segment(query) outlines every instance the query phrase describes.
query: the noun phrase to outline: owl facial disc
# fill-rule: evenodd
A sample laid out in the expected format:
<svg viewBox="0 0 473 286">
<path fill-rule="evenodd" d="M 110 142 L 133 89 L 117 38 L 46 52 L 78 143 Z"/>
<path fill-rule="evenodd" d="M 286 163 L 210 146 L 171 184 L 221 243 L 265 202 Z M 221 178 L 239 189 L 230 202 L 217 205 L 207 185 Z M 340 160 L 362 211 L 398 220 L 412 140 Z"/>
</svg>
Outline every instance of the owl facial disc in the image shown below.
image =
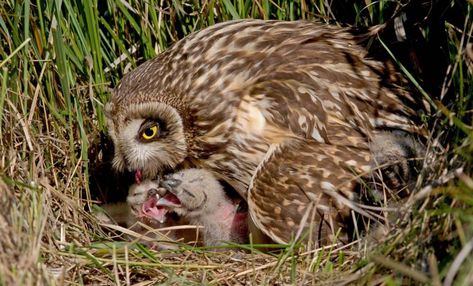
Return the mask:
<svg viewBox="0 0 473 286">
<path fill-rule="evenodd" d="M 157 178 L 158 174 L 164 171 L 173 169 L 188 157 L 187 146 L 183 122 L 180 114 L 177 109 L 165 103 L 152 101 L 136 104 L 127 105 L 120 117 L 112 116 L 115 104 L 111 103 L 107 105 L 108 112 L 107 122 L 110 135 L 114 143 L 114 151 L 113 168 L 120 172 L 128 171 L 134 173 L 136 185 L 147 179 L 153 180 Z"/>
</svg>

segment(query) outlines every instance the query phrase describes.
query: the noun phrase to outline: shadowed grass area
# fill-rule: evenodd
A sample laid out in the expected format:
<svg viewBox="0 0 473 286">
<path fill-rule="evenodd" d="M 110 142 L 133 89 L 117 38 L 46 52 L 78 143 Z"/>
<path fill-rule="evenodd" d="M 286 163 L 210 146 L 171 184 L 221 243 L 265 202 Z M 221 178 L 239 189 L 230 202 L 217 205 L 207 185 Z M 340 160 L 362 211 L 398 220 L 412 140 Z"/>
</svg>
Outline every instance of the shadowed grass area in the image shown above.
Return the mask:
<svg viewBox="0 0 473 286">
<path fill-rule="evenodd" d="M 31 1 L 20 1 L 0 1 L 0 230 L 0 285 L 61 284 L 132 284 L 140 282 L 193 285 L 210 284 L 243 284 L 272 285 L 276 283 L 309 284 L 387 284 L 467 285 L 473 283 L 473 181 L 472 177 L 473 147 L 472 117 L 473 93 L 473 51 L 472 44 L 472 1 L 372 1 L 218 0 L 196 1 L 161 0 L 138 1 Z M 109 189 L 124 188 L 124 181 L 117 181 L 106 190 L 91 192 L 90 174 L 101 164 L 106 168 L 110 149 L 102 134 L 106 132 L 103 108 L 111 90 L 125 73 L 164 50 L 189 33 L 219 22 L 244 18 L 294 20 L 302 19 L 315 20 L 344 26 L 353 25 L 361 28 L 386 23 L 386 29 L 370 45 L 399 63 L 399 68 L 417 89 L 433 100 L 438 112 L 431 119 L 432 137 L 429 142 L 430 157 L 420 175 L 414 196 L 401 208 L 402 214 L 383 237 L 381 242 L 359 241 L 347 246 L 333 245 L 318 249 L 310 249 L 299 243 L 278 246 L 283 251 L 263 253 L 254 245 L 248 245 L 245 254 L 232 249 L 217 253 L 186 245 L 175 251 L 155 251 L 135 242 L 125 242 L 123 230 L 112 226 L 104 227 L 88 212 Z M 406 40 L 399 42 L 392 26 L 395 18 L 405 13 Z M 262 245 L 266 249 L 276 246 Z"/>
</svg>

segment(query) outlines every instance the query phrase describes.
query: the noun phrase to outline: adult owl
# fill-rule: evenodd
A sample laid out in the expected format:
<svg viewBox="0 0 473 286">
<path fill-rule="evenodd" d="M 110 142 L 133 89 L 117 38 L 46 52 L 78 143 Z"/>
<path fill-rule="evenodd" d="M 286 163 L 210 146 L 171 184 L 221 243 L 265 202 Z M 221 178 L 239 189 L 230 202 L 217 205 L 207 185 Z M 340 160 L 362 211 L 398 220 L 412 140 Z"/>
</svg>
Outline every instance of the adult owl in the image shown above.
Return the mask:
<svg viewBox="0 0 473 286">
<path fill-rule="evenodd" d="M 367 51 L 358 43 L 364 38 L 348 29 L 304 21 L 289 22 L 279 21 L 244 20 L 221 23 L 192 34 L 175 44 L 171 48 L 124 76 L 105 108 L 109 131 L 115 147 L 113 166 L 118 170 L 135 172 L 137 180 L 154 178 L 163 172 L 192 167 L 206 169 L 230 185 L 247 201 L 253 226 L 276 242 L 286 243 L 309 228 L 311 237 L 323 241 L 330 241 L 335 234 L 346 231 L 346 222 L 360 197 L 359 190 L 360 178 L 376 168 L 376 158 L 384 162 L 383 157 L 373 153 L 370 144 L 378 141 L 377 150 L 392 152 L 389 146 L 393 145 L 400 150 L 393 157 L 419 156 L 414 144 L 406 143 L 409 134 L 424 134 L 424 130 L 415 122 L 416 112 L 410 107 L 416 100 L 395 84 L 393 74 L 385 64 L 368 58 Z"/>
</svg>

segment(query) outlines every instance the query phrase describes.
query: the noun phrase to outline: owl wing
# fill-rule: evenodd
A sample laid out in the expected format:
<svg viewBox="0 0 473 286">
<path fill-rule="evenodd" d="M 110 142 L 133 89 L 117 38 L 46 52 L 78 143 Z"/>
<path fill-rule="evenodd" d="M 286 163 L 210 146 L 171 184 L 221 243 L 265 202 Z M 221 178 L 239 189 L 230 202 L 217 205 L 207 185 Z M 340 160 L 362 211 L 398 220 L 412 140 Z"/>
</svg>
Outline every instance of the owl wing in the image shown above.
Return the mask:
<svg viewBox="0 0 473 286">
<path fill-rule="evenodd" d="M 369 169 L 370 159 L 369 149 L 324 144 L 313 141 L 296 140 L 278 145 L 271 145 L 264 159 L 258 167 L 249 186 L 248 201 L 250 215 L 256 226 L 277 243 L 286 243 L 302 234 L 306 229 L 311 229 L 309 239 L 324 243 L 331 242 L 338 233 L 337 239 L 347 242 L 346 223 L 351 214 L 351 210 L 357 207 L 352 203 L 357 199 L 354 190 L 358 182 L 358 174 L 362 173 L 365 168 Z"/>
<path fill-rule="evenodd" d="M 424 134 L 424 127 L 414 123 L 418 116 L 413 107 L 415 101 L 409 93 L 389 82 L 387 78 L 388 69 L 381 63 L 369 60 L 362 55 L 362 49 L 334 44 L 327 38 L 316 38 L 299 39 L 293 52 L 287 55 L 283 49 L 269 58 L 271 62 L 266 64 L 272 69 L 260 72 L 260 76 L 251 83 L 246 94 L 240 98 L 244 101 L 248 97 L 253 99 L 257 108 L 263 111 L 268 124 L 289 132 L 298 137 L 341 146 L 363 147 L 377 129 L 386 129 L 393 130 L 397 129 L 412 133 Z"/>
</svg>

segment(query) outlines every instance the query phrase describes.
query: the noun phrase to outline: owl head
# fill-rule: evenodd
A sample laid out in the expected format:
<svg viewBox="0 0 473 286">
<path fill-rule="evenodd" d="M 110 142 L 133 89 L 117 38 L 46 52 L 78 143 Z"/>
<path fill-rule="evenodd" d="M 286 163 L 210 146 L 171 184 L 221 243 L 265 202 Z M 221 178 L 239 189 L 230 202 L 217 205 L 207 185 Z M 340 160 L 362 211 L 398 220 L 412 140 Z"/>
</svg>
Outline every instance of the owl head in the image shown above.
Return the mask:
<svg viewBox="0 0 473 286">
<path fill-rule="evenodd" d="M 106 104 L 105 111 L 109 133 L 113 141 L 115 148 L 115 152 L 113 162 L 113 167 L 118 171 L 127 171 L 135 173 L 138 183 L 142 176 L 145 178 L 154 178 L 162 171 L 168 169 L 173 169 L 187 157 L 187 149 L 186 138 L 184 132 L 184 126 L 179 112 L 173 107 L 165 103 L 153 101 L 147 101 L 134 103 L 130 103 L 126 106 L 114 104 L 113 100 Z"/>
</svg>

